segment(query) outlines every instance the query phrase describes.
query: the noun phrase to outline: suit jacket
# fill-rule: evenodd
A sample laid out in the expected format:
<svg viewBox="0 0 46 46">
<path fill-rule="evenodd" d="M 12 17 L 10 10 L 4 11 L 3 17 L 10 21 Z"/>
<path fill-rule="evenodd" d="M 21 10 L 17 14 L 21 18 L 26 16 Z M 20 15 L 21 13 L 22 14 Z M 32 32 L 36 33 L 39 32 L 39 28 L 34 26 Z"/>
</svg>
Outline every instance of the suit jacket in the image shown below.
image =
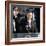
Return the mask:
<svg viewBox="0 0 46 46">
<path fill-rule="evenodd" d="M 13 18 L 15 21 L 16 27 L 15 25 L 16 31 L 16 33 L 27 33 L 25 26 L 27 21 L 26 16 L 24 15 L 18 14 L 16 19 L 14 15 Z"/>
</svg>

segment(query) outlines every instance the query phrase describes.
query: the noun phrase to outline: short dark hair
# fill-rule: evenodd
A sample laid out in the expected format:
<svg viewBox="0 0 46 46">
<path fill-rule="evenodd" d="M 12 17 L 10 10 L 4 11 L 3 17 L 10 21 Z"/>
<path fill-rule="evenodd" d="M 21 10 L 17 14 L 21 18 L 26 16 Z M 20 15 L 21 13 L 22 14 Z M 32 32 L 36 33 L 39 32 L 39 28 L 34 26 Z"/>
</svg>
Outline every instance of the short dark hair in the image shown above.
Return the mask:
<svg viewBox="0 0 46 46">
<path fill-rule="evenodd" d="M 21 8 L 19 8 L 15 6 L 14 5 L 13 10 L 16 8 L 18 8 L 18 11 L 21 11 Z"/>
</svg>

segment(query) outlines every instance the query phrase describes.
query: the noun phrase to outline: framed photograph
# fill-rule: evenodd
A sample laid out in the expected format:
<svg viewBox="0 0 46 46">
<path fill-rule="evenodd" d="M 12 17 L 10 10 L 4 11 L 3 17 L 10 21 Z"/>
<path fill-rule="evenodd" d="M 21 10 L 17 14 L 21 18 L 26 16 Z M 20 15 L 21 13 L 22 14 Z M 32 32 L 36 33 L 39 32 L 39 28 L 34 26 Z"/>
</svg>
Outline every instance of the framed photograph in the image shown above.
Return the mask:
<svg viewBox="0 0 46 46">
<path fill-rule="evenodd" d="M 45 42 L 45 3 L 37 2 L 31 2 L 17 1 L 5 1 L 5 44 L 9 44 L 7 45 L 12 44 L 21 44 L 32 43 L 36 43 Z"/>
</svg>

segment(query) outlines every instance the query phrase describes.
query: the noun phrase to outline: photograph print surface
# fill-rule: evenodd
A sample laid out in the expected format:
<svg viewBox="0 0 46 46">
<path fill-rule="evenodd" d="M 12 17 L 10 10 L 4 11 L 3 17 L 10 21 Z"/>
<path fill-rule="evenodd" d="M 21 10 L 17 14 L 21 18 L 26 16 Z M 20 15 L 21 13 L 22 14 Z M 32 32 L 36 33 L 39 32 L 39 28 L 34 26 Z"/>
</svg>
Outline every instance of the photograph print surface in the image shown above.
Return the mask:
<svg viewBox="0 0 46 46">
<path fill-rule="evenodd" d="M 28 38 L 33 37 L 38 37 L 38 36 L 40 32 L 40 7 L 35 7 L 24 5 L 18 4 L 20 5 L 16 4 L 11 4 L 11 34 L 13 38 L 26 38 L 24 37 Z"/>
</svg>

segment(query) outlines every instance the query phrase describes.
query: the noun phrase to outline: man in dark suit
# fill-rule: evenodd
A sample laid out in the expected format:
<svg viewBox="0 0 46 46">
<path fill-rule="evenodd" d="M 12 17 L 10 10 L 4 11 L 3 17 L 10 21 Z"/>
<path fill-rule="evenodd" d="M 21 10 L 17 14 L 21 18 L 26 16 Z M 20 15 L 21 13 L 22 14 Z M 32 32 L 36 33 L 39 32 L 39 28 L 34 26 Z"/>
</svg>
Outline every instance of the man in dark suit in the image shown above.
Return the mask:
<svg viewBox="0 0 46 46">
<path fill-rule="evenodd" d="M 19 33 L 27 33 L 26 28 L 25 29 L 26 22 L 27 20 L 25 15 L 24 14 L 20 14 L 21 10 L 20 8 L 16 7 L 15 6 L 13 13 L 14 14 L 13 18 L 14 22 L 13 21 L 14 28 L 14 32 Z"/>
</svg>

